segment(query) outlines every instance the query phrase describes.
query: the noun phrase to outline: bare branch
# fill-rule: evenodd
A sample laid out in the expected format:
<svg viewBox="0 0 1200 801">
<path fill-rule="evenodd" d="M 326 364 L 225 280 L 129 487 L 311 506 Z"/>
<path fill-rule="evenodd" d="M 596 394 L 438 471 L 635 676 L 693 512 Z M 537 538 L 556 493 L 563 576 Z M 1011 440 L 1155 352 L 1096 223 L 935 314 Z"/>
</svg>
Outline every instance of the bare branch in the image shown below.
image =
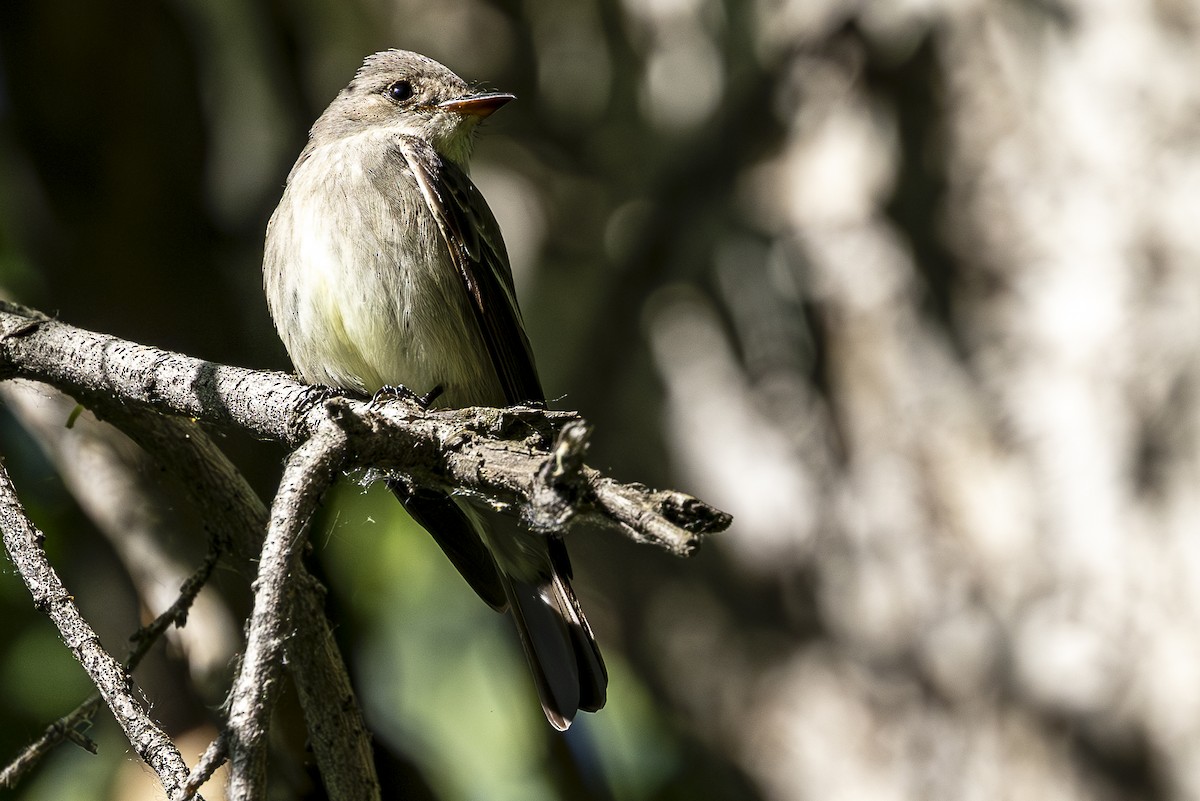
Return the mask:
<svg viewBox="0 0 1200 801">
<path fill-rule="evenodd" d="M 50 617 L 72 653 L 86 670 L 138 754 L 155 772 L 169 795 L 182 786 L 188 774 L 186 766 L 174 743 L 150 718 L 131 689 L 127 670 L 102 647 L 96 634 L 80 613 L 72 598 L 51 566 L 41 546 L 44 535 L 29 521 L 5 469 L 0 468 L 0 524 L 6 549 L 32 596 L 36 606 Z"/>
<path fill-rule="evenodd" d="M 232 763 L 231 798 L 260 798 L 265 779 L 265 732 L 285 649 L 304 709 L 314 749 L 330 796 L 338 800 L 379 798 L 368 736 L 321 606 L 321 588 L 297 560 L 303 532 L 324 491 L 340 471 L 364 468 L 403 472 L 423 484 L 477 495 L 498 506 L 508 505 L 537 530 L 562 531 L 577 518 L 614 525 L 633 538 L 686 556 L 706 534 L 728 527 L 730 517 L 690 496 L 617 482 L 584 465 L 589 428 L 573 413 L 521 407 L 427 412 L 402 402 L 371 403 L 300 384 L 285 375 L 222 366 L 74 328 L 8 304 L 0 304 L 0 376 L 29 378 L 60 388 L 127 433 L 172 472 L 210 518 L 205 522 L 218 542 L 247 561 L 254 558 L 266 518 L 262 503 L 194 421 L 241 429 L 260 438 L 277 440 L 295 449 L 274 507 L 259 566 L 255 608 L 245 660 L 229 699 L 229 730 L 207 751 L 205 764 L 218 765 L 227 749 Z M 184 797 L 205 772 L 198 767 L 193 781 L 168 789 L 172 797 Z"/>
<path fill-rule="evenodd" d="M 336 801 L 379 798 L 379 788 L 374 769 L 370 737 L 354 697 L 350 681 L 323 610 L 323 587 L 299 565 L 294 578 L 296 587 L 294 636 L 286 640 L 286 663 L 298 691 L 314 753 L 329 795 Z M 241 557 L 233 565 L 241 567 L 256 560 L 267 523 L 266 507 L 220 450 L 193 422 L 176 418 L 130 414 L 128 409 L 115 406 L 109 420 L 130 434 L 169 473 L 174 475 L 197 507 L 206 510 L 205 524 L 215 543 Z M 0 787 L 16 782 L 38 759 L 94 715 L 100 701 L 98 694 L 52 725 L 0 774 Z M 193 769 L 193 778 L 204 775 L 204 762 Z M 157 619 L 163 621 L 174 617 L 170 608 Z M 221 760 L 213 760 L 207 770 L 218 768 Z M 203 778 L 191 788 L 193 792 L 203 783 Z"/>
<path fill-rule="evenodd" d="M 371 737 L 354 694 L 346 668 L 323 609 L 324 587 L 300 565 L 293 575 L 295 597 L 293 602 L 294 632 L 285 642 L 286 662 L 299 696 L 311 745 L 318 764 L 326 791 L 332 801 L 377 801 L 382 793 L 375 770 Z"/>
<path fill-rule="evenodd" d="M 534 409 L 478 409 L 423 411 L 402 402 L 374 403 L 329 395 L 328 390 L 302 385 L 283 375 L 222 366 L 41 319 L 8 303 L 0 306 L 0 371 L 57 385 L 100 414 L 111 414 L 114 406 L 148 409 L 234 427 L 296 447 L 317 433 L 331 416 L 339 419 L 349 438 L 347 468 L 366 467 L 402 470 L 422 482 L 473 493 L 523 509 L 527 520 L 556 519 L 563 528 L 576 516 L 611 522 L 641 541 L 656 543 L 677 553 L 689 553 L 705 534 L 727 528 L 729 517 L 694 498 L 677 494 L 669 505 L 640 485 L 598 480 L 598 474 L 586 476 L 580 460 L 562 474 L 558 487 L 570 489 L 571 503 L 544 510 L 535 509 L 535 499 L 561 495 L 535 492 L 538 475 L 547 457 L 564 466 L 561 451 L 551 455 L 554 439 L 547 434 L 575 415 Z"/>
<path fill-rule="evenodd" d="M 584 507 L 586 516 L 594 522 L 619 525 L 627 535 L 638 542 L 657 545 L 679 556 L 688 556 L 699 546 L 699 536 L 709 532 L 724 530 L 731 522 L 730 516 L 686 494 L 672 491 L 654 491 L 640 484 L 620 484 L 583 464 L 591 429 L 581 420 L 573 419 L 563 425 L 553 446 L 538 470 L 530 492 L 531 507 L 525 520 L 534 530 L 560 531 L 577 511 L 583 498 L 592 498 L 592 509 Z"/>
<path fill-rule="evenodd" d="M 287 666 L 298 692 L 313 750 L 327 791 L 332 801 L 369 801 L 380 798 L 380 789 L 374 766 L 370 737 L 352 689 L 347 669 L 337 648 L 323 608 L 324 588 L 300 563 L 293 572 L 295 631 L 284 642 Z M 109 420 L 127 433 L 175 478 L 197 507 L 206 511 L 205 523 L 213 537 L 238 556 L 237 568 L 257 562 L 268 522 L 268 509 L 224 454 L 194 422 L 173 417 L 138 414 L 118 405 L 108 409 Z"/>
<path fill-rule="evenodd" d="M 287 462 L 279 491 L 274 502 L 255 587 L 255 601 L 244 660 L 229 698 L 226 736 L 230 751 L 231 771 L 229 797 L 235 801 L 255 801 L 265 797 L 267 728 L 282 669 L 283 640 L 290 635 L 291 603 L 294 586 L 292 576 L 304 543 L 304 534 L 325 492 L 336 478 L 346 444 L 338 429 L 331 426 L 292 453 Z"/>
</svg>

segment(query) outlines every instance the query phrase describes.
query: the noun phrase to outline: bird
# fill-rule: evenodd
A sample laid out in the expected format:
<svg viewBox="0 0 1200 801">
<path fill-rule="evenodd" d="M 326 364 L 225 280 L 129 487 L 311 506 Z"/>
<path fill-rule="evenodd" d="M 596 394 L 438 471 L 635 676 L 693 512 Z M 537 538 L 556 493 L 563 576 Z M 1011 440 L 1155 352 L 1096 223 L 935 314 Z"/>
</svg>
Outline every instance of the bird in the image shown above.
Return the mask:
<svg viewBox="0 0 1200 801">
<path fill-rule="evenodd" d="M 519 308 L 508 257 L 497 221 L 468 172 L 477 124 L 515 98 L 512 94 L 474 89 L 442 63 L 410 51 L 394 49 L 371 54 L 313 125 L 267 228 L 262 269 L 269 314 L 302 381 L 365 397 L 400 386 L 446 408 L 544 403 L 545 398 Z M 597 712 L 606 702 L 608 675 L 594 635 L 572 588 L 570 562 L 562 536 L 538 534 L 436 487 L 422 487 L 393 476 L 387 483 L 417 523 L 429 532 L 474 591 L 493 609 L 511 612 L 547 721 L 564 732 L 579 711 Z"/>
</svg>

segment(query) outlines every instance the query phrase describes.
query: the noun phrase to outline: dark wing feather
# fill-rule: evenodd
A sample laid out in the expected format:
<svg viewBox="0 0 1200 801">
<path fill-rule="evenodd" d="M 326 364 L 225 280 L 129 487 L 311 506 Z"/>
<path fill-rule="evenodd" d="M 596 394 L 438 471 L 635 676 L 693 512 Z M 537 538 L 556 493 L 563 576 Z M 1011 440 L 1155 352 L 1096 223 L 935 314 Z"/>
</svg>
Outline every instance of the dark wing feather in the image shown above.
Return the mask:
<svg viewBox="0 0 1200 801">
<path fill-rule="evenodd" d="M 498 611 L 504 611 L 507 605 L 507 596 L 494 559 L 465 512 L 446 493 L 426 488 L 415 488 L 400 480 L 390 479 L 386 483 L 415 521 L 430 534 L 465 580 L 487 604 Z"/>
<path fill-rule="evenodd" d="M 498 225 L 484 198 L 463 170 L 439 156 L 428 143 L 405 138 L 402 149 L 439 227 L 455 268 L 461 280 L 475 319 L 504 392 L 506 404 L 544 402 L 544 394 L 535 367 L 531 347 L 525 334 L 516 299 L 510 265 Z"/>
</svg>

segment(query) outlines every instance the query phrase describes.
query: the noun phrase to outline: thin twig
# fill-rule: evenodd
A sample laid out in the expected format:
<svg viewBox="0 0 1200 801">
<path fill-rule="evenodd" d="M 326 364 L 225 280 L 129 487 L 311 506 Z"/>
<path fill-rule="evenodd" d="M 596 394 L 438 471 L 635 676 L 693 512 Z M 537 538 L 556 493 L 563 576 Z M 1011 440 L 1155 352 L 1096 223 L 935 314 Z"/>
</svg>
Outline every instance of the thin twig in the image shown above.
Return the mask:
<svg viewBox="0 0 1200 801">
<path fill-rule="evenodd" d="M 78 743 L 69 732 L 79 732 L 79 728 L 91 721 L 102 700 L 99 693 L 95 693 L 72 711 L 50 724 L 39 738 L 30 744 L 0 772 L 0 788 L 11 788 L 47 754 L 65 740 L 69 739 Z M 95 746 L 93 742 L 90 747 L 84 743 L 82 747 L 91 752 L 96 753 Z"/>
<path fill-rule="evenodd" d="M 222 734 L 215 739 L 206 750 L 188 777 L 182 789 L 171 801 L 192 801 L 199 789 L 211 778 L 212 774 L 226 762 L 228 757 L 227 738 Z"/>
<path fill-rule="evenodd" d="M 178 598 L 149 624 L 140 628 L 130 639 L 134 644 L 125 662 L 126 670 L 132 672 L 157 641 L 172 625 L 181 628 L 186 624 L 188 613 L 200 592 L 211 576 L 219 560 L 220 554 L 215 551 L 210 551 L 195 572 L 190 575 L 181 587 Z"/>
</svg>

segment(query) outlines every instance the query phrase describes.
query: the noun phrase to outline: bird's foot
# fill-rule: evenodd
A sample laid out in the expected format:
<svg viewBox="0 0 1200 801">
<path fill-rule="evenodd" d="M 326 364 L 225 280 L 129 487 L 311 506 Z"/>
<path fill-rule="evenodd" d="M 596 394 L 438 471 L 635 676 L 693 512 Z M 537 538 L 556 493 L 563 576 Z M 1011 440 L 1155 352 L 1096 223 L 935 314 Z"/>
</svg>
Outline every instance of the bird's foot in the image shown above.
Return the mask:
<svg viewBox="0 0 1200 801">
<path fill-rule="evenodd" d="M 442 386 L 438 385 L 423 395 L 417 393 L 402 385 L 385 385 L 375 392 L 371 399 L 371 403 L 376 403 L 382 400 L 393 399 L 404 400 L 415 404 L 424 410 L 428 410 L 432 404 L 444 391 Z"/>
<path fill-rule="evenodd" d="M 349 390 L 343 388 L 326 385 L 316 384 L 310 385 L 312 391 L 322 403 L 337 398 L 350 398 L 355 397 L 355 393 Z"/>
</svg>

